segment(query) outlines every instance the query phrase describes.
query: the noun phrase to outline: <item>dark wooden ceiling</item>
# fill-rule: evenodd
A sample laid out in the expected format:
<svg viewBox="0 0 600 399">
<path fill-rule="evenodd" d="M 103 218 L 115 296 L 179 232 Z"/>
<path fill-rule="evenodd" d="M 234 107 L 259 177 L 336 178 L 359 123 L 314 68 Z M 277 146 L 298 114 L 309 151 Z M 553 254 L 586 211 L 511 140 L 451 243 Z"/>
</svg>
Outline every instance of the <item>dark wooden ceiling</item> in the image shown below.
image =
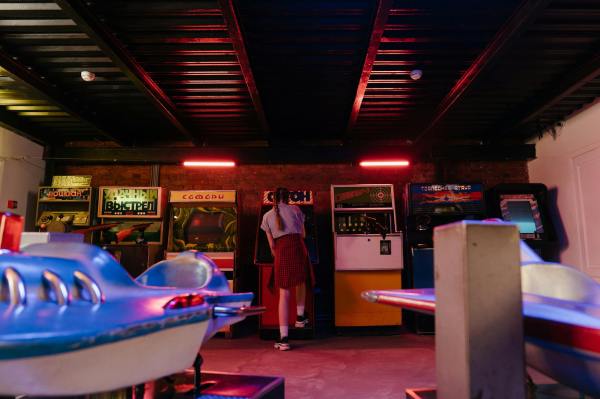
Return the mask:
<svg viewBox="0 0 600 399">
<path fill-rule="evenodd" d="M 596 0 L 510 0 L 487 2 L 472 0 L 344 0 L 313 1 L 271 0 L 100 0 L 0 1 L 0 123 L 52 147 L 97 146 L 99 141 L 127 147 L 170 146 L 276 148 L 280 146 L 395 146 L 420 149 L 436 145 L 487 143 L 493 145 L 520 144 L 558 124 L 575 111 L 594 101 L 600 92 L 600 2 Z M 94 82 L 84 82 L 79 75 L 83 69 L 96 73 Z M 409 73 L 416 69 L 423 71 L 421 79 L 412 80 Z"/>
</svg>

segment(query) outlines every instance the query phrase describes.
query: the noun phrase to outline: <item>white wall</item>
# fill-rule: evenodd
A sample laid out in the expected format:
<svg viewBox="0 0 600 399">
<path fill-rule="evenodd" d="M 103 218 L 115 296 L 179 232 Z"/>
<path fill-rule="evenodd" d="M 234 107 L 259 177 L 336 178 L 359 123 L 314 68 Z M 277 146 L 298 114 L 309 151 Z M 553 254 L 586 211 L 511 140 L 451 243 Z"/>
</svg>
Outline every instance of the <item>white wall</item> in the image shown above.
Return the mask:
<svg viewBox="0 0 600 399">
<path fill-rule="evenodd" d="M 8 200 L 18 200 L 18 208 L 10 211 L 25 216 L 27 230 L 33 229 L 33 223 L 35 219 L 35 212 L 38 186 L 43 182 L 45 166 L 45 162 L 41 159 L 43 154 L 43 147 L 0 126 L 0 212 L 9 211 L 7 204 Z"/>
<path fill-rule="evenodd" d="M 570 117 L 559 131 L 556 138 L 546 135 L 536 143 L 537 158 L 529 163 L 529 176 L 532 183 L 544 183 L 555 196 L 557 214 L 554 218 L 561 241 L 560 259 L 562 263 L 573 265 L 600 280 L 600 101 L 593 105 Z"/>
</svg>

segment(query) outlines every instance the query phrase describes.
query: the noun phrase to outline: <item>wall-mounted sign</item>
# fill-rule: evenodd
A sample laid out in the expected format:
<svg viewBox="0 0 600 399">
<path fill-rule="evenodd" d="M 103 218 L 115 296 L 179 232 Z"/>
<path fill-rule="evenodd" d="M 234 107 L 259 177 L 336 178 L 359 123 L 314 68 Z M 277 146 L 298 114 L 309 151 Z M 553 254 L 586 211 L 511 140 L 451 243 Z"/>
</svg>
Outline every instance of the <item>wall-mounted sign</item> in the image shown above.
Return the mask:
<svg viewBox="0 0 600 399">
<path fill-rule="evenodd" d="M 175 203 L 236 203 L 236 190 L 187 190 L 185 191 L 170 191 L 170 201 L 168 202 Z"/>
<path fill-rule="evenodd" d="M 333 186 L 333 192 L 335 208 L 390 208 L 393 206 L 392 189 L 391 185 L 359 185 L 355 186 Z"/>
<path fill-rule="evenodd" d="M 289 203 L 291 205 L 310 205 L 314 204 L 314 199 L 312 191 L 304 190 L 291 190 Z M 263 205 L 273 205 L 274 191 L 265 191 L 263 194 Z"/>
<path fill-rule="evenodd" d="M 162 201 L 162 188 L 158 187 L 100 187 L 99 190 L 100 197 L 99 198 L 98 217 L 109 218 L 156 218 L 161 217 Z"/>
<path fill-rule="evenodd" d="M 39 194 L 39 201 L 89 201 L 91 193 L 91 187 L 40 187 Z"/>
<path fill-rule="evenodd" d="M 91 185 L 92 176 L 74 175 L 65 175 L 63 176 L 53 176 L 52 181 L 52 187 L 64 187 L 68 188 L 73 187 L 90 187 Z"/>
</svg>

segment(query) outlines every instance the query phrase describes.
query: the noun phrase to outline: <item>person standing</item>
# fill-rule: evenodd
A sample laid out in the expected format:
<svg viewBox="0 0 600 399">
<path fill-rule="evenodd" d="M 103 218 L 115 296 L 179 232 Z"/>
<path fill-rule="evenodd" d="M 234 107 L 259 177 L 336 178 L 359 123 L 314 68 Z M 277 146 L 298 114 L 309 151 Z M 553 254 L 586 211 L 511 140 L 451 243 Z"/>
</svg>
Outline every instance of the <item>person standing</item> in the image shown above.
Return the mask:
<svg viewBox="0 0 600 399">
<path fill-rule="evenodd" d="M 308 324 L 308 319 L 305 315 L 306 283 L 309 278 L 312 285 L 314 280 L 308 252 L 304 243 L 305 232 L 304 225 L 305 216 L 298 206 L 289 205 L 289 191 L 285 188 L 277 188 L 274 193 L 274 207 L 264 214 L 260 228 L 265 231 L 274 260 L 274 287 L 279 290 L 278 315 L 280 336 L 273 347 L 283 351 L 291 349 L 288 336 L 289 322 L 289 315 L 290 289 L 296 286 L 296 293 L 297 315 L 294 327 L 302 328 Z"/>
</svg>

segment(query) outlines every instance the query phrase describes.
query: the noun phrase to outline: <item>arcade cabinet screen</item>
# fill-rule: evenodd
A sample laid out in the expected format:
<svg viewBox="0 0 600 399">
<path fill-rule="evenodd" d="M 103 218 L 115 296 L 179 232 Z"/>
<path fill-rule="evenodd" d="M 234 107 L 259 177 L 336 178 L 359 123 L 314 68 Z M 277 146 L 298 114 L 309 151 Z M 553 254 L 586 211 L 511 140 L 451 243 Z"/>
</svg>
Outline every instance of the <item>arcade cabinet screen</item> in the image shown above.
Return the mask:
<svg viewBox="0 0 600 399">
<path fill-rule="evenodd" d="M 425 215 L 454 215 L 483 213 L 484 209 L 483 202 L 483 184 L 410 184 L 410 203 L 412 213 L 416 215 L 420 214 Z"/>
<path fill-rule="evenodd" d="M 237 220 L 237 213 L 235 207 L 205 207 L 192 206 L 188 207 L 173 207 L 173 250 L 178 252 L 188 250 L 196 250 L 204 252 L 234 252 L 236 244 Z"/>
<path fill-rule="evenodd" d="M 537 202 L 533 194 L 507 194 L 500 196 L 500 206 L 503 220 L 510 221 L 516 223 L 522 235 L 533 236 L 544 233 L 543 225 Z"/>
</svg>

